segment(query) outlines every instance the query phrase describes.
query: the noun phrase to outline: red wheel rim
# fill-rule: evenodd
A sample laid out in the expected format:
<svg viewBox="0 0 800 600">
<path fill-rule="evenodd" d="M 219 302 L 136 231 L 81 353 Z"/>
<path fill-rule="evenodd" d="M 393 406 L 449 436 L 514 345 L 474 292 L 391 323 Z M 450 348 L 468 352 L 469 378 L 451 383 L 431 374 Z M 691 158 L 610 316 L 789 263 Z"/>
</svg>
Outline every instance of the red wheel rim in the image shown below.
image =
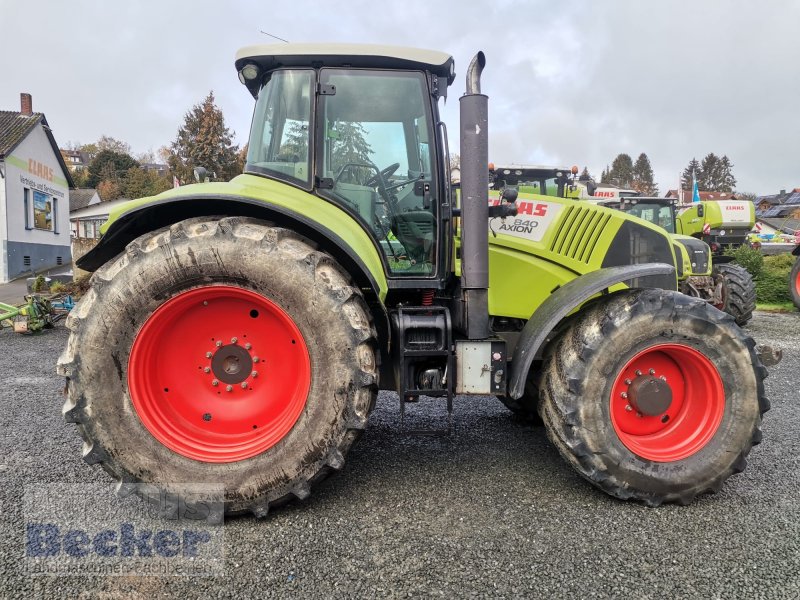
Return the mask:
<svg viewBox="0 0 800 600">
<path fill-rule="evenodd" d="M 800 296 L 800 272 L 799 270 L 795 279 L 795 290 L 797 295 Z"/>
<path fill-rule="evenodd" d="M 257 293 L 238 287 L 220 285 L 199 288 L 181 293 L 167 301 L 150 316 L 135 338 L 128 363 L 128 382 L 132 403 L 142 423 L 157 440 L 174 452 L 199 461 L 221 463 L 243 460 L 260 454 L 280 441 L 293 427 L 304 408 L 311 381 L 310 359 L 304 339 L 294 321 L 277 305 Z"/>
<path fill-rule="evenodd" d="M 725 406 L 725 392 L 721 377 L 711 360 L 692 347 L 676 344 L 658 344 L 640 352 L 627 362 L 614 381 L 610 401 L 611 420 L 615 431 L 621 441 L 631 452 L 645 459 L 657 462 L 670 462 L 684 459 L 698 452 L 713 438 L 721 423 Z M 665 411 L 653 401 L 654 397 L 663 401 L 667 397 L 672 397 Z M 650 390 L 651 397 L 647 397 L 643 390 Z M 653 390 L 661 394 L 655 397 Z"/>
</svg>

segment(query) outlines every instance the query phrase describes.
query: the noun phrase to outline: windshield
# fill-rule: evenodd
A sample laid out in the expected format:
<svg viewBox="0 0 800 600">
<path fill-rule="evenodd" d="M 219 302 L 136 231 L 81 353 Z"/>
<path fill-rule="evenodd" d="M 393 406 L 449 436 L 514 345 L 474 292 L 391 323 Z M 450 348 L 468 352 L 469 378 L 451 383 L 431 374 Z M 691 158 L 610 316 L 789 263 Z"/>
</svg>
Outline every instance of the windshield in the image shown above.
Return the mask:
<svg viewBox="0 0 800 600">
<path fill-rule="evenodd" d="M 674 233 L 674 222 L 672 206 L 653 203 L 638 203 L 631 206 L 627 212 L 661 227 L 669 233 Z"/>
<path fill-rule="evenodd" d="M 320 73 L 320 84 L 336 92 L 322 96 L 317 126 L 319 130 L 317 175 L 326 185 L 320 185 L 319 192 L 361 218 L 377 239 L 393 274 L 430 276 L 435 270 L 437 231 L 436 204 L 432 199 L 433 184 L 431 143 L 433 139 L 432 127 L 425 101 L 428 95 L 426 79 L 422 73 L 361 70 L 322 69 Z"/>
<path fill-rule="evenodd" d="M 281 70 L 273 73 L 260 92 L 255 111 L 248 149 L 246 171 L 260 173 L 306 187 L 310 187 L 310 128 L 313 70 Z"/>
</svg>

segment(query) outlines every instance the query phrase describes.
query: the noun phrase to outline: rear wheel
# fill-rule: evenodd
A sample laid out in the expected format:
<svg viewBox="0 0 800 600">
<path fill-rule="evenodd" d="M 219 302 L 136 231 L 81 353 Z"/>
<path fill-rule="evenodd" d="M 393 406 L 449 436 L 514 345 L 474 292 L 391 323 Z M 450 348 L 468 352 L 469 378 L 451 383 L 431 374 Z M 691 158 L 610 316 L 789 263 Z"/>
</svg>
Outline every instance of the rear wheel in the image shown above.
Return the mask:
<svg viewBox="0 0 800 600">
<path fill-rule="evenodd" d="M 754 352 L 755 344 L 728 317 L 701 300 L 662 290 L 640 290 L 617 294 L 590 307 L 560 338 L 543 372 L 541 413 L 549 436 L 562 455 L 586 479 L 609 494 L 624 499 L 636 499 L 653 506 L 666 502 L 690 503 L 698 494 L 717 491 L 729 476 L 744 469 L 750 448 L 761 440 L 761 416 L 769 407 L 762 382 L 767 373 Z"/>
<path fill-rule="evenodd" d="M 798 256 L 791 271 L 789 283 L 790 292 L 794 305 L 800 310 L 800 256 Z"/>
<path fill-rule="evenodd" d="M 714 265 L 713 274 L 715 281 L 721 278 L 722 290 L 722 301 L 715 307 L 733 316 L 738 325 L 743 326 L 751 320 L 756 303 L 756 292 L 754 282 L 749 272 L 741 266 L 730 263 Z"/>
<path fill-rule="evenodd" d="M 149 497 L 151 488 L 157 495 L 185 482 L 208 482 L 225 488 L 225 513 L 251 512 L 262 517 L 272 507 L 294 497 L 307 498 L 311 486 L 333 470 L 341 469 L 345 454 L 365 426 L 377 392 L 376 335 L 363 297 L 336 262 L 294 233 L 249 218 L 195 218 L 141 237 L 93 276 L 93 286 L 67 321 L 72 333 L 58 370 L 67 377 L 68 399 L 63 409 L 66 421 L 77 423 L 84 442 L 84 458 L 90 463 L 99 463 L 123 485 L 144 483 L 135 491 Z"/>
</svg>

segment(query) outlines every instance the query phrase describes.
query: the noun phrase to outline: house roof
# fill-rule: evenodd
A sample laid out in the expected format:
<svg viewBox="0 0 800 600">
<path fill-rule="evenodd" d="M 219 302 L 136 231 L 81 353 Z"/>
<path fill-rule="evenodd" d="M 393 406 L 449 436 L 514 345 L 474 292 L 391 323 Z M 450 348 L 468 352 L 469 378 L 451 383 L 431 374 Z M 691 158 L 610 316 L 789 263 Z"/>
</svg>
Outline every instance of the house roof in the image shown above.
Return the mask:
<svg viewBox="0 0 800 600">
<path fill-rule="evenodd" d="M 88 206 L 90 202 L 97 192 L 95 188 L 77 188 L 70 191 L 69 200 L 70 208 L 70 212 L 82 209 Z"/>
<path fill-rule="evenodd" d="M 14 150 L 38 124 L 41 124 L 68 183 L 68 187 L 74 187 L 74 183 L 46 119 L 44 113 L 33 113 L 29 116 L 24 115 L 20 112 L 14 111 L 0 111 L 0 159 L 4 158 Z"/>
<path fill-rule="evenodd" d="M 131 200 L 126 198 L 122 198 L 111 201 L 103 201 L 75 211 L 70 214 L 70 220 L 73 221 L 80 219 L 91 218 L 106 218 L 115 207 Z"/>
<path fill-rule="evenodd" d="M 763 222 L 777 230 L 786 233 L 793 234 L 800 230 L 800 219 L 787 219 L 765 218 L 760 218 L 759 221 Z"/>
</svg>

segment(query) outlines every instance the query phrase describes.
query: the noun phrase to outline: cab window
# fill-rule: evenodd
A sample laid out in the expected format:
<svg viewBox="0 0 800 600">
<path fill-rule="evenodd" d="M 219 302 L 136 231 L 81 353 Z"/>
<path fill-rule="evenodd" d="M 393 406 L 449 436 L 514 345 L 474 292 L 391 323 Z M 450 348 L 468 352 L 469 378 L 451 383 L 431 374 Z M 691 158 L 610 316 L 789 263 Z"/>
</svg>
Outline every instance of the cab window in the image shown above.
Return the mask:
<svg viewBox="0 0 800 600">
<path fill-rule="evenodd" d="M 319 192 L 356 215 L 375 236 L 385 256 L 391 273 L 395 275 L 425 276 L 434 274 L 437 239 L 436 203 L 432 201 L 433 180 L 430 144 L 433 138 L 432 127 L 425 101 L 428 95 L 426 81 L 422 73 L 357 70 L 321 69 L 320 83 L 327 92 L 320 96 L 317 174 L 322 182 Z"/>
</svg>

